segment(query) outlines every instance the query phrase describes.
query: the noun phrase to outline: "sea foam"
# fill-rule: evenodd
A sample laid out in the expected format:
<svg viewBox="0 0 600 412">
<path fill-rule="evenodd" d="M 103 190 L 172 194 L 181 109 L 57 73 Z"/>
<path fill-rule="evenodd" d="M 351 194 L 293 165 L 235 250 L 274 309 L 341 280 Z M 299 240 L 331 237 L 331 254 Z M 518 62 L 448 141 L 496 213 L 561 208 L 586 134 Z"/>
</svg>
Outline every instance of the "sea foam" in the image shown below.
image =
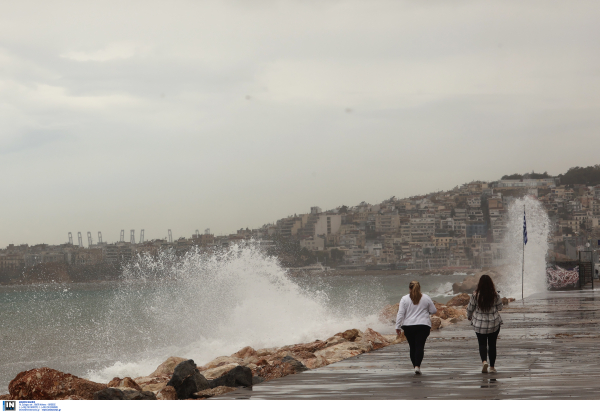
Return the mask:
<svg viewBox="0 0 600 412">
<path fill-rule="evenodd" d="M 104 332 L 99 343 L 120 360 L 107 367 L 89 371 L 88 378 L 102 382 L 121 375 L 140 376 L 149 374 L 170 355 L 191 358 L 200 365 L 220 356 L 229 355 L 248 345 L 256 348 L 280 346 L 326 338 L 338 332 L 351 328 L 365 329 L 369 327 L 379 330 L 390 326 L 379 323 L 377 312 L 385 303 L 383 298 L 357 290 L 349 294 L 342 307 L 330 306 L 328 292 L 303 288 L 289 277 L 276 258 L 267 256 L 256 241 L 212 253 L 194 250 L 179 256 L 174 250 L 161 251 L 158 256 L 140 255 L 123 270 L 123 285 L 110 303 L 110 309 L 99 325 Z"/>
</svg>

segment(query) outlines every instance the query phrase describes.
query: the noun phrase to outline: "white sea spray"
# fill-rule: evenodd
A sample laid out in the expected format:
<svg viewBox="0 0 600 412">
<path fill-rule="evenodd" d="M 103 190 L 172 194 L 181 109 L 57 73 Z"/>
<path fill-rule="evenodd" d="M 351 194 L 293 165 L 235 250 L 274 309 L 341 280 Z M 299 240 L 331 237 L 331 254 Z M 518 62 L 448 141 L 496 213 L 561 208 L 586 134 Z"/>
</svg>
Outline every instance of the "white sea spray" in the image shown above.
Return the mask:
<svg viewBox="0 0 600 412">
<path fill-rule="evenodd" d="M 506 264 L 505 274 L 497 286 L 503 296 L 521 298 L 521 293 L 523 250 L 523 221 L 524 209 L 526 214 L 528 242 L 525 246 L 524 263 L 524 297 L 547 289 L 546 276 L 546 264 L 550 231 L 550 221 L 547 213 L 540 202 L 534 198 L 529 196 L 515 200 L 508 209 L 506 232 L 503 241 L 503 248 L 506 254 Z"/>
<path fill-rule="evenodd" d="M 257 348 L 279 346 L 322 339 L 349 328 L 382 328 L 376 313 L 386 304 L 383 296 L 363 290 L 348 290 L 341 305 L 330 305 L 330 298 L 326 289 L 304 288 L 288 276 L 276 258 L 267 256 L 256 241 L 212 253 L 195 250 L 179 255 L 173 251 L 161 251 L 158 256 L 140 255 L 123 270 L 124 283 L 109 305 L 110 309 L 104 319 L 104 345 L 115 353 L 122 351 L 119 361 L 106 368 L 90 371 L 87 377 L 97 381 L 105 381 L 124 373 L 139 376 L 148 374 L 169 356 L 191 358 L 200 365 L 218 356 L 229 355 L 247 345 Z M 135 345 L 139 350 L 133 355 L 128 345 Z"/>
</svg>

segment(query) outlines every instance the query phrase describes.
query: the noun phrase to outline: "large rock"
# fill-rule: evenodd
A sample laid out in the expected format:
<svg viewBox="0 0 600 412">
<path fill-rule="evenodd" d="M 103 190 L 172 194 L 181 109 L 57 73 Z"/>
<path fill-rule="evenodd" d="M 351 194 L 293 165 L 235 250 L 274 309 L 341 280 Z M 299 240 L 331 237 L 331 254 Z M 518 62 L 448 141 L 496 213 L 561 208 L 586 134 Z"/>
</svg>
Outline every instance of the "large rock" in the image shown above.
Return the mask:
<svg viewBox="0 0 600 412">
<path fill-rule="evenodd" d="M 107 385 L 94 382 L 84 379 L 52 369 L 44 367 L 30 370 L 19 373 L 9 384 L 9 391 L 13 400 L 53 400 L 73 396 L 91 400 L 95 393 L 103 389 L 107 388 Z"/>
<path fill-rule="evenodd" d="M 470 299 L 470 295 L 466 293 L 461 293 L 461 294 L 454 296 L 451 300 L 446 303 L 447 306 L 459 306 L 466 307 L 469 303 Z"/>
<path fill-rule="evenodd" d="M 163 375 L 172 375 L 176 366 L 187 359 L 184 358 L 176 357 L 170 357 L 158 367 L 154 372 L 149 375 L 151 377 L 155 377 Z"/>
<path fill-rule="evenodd" d="M 453 284 L 453 293 L 457 294 L 461 293 L 465 293 L 469 294 L 473 292 L 476 288 L 480 278 L 482 274 L 477 274 L 473 275 L 467 275 L 462 282 L 457 282 Z"/>
<path fill-rule="evenodd" d="M 110 388 L 118 388 L 120 389 L 125 388 L 132 389 L 137 391 L 141 391 L 143 390 L 132 378 L 128 377 L 121 379 L 117 377 L 115 377 L 109 382 L 107 386 Z"/>
<path fill-rule="evenodd" d="M 435 315 L 442 319 L 450 319 L 454 318 L 461 319 L 466 315 L 465 309 L 461 309 L 444 305 L 434 302 L 435 306 L 436 306 L 437 312 Z"/>
<path fill-rule="evenodd" d="M 241 386 L 248 387 L 252 387 L 252 371 L 249 367 L 237 366 L 232 369 L 220 377 L 209 382 L 209 387 L 214 388 L 220 386 L 236 387 Z M 208 389 L 207 387 L 202 389 Z"/>
<path fill-rule="evenodd" d="M 251 368 L 252 368 L 251 364 L 255 364 L 261 359 L 257 356 L 251 356 L 246 358 L 245 358 L 238 364 L 241 366 L 247 366 Z"/>
<path fill-rule="evenodd" d="M 280 360 L 276 360 L 270 364 L 259 366 L 255 372 L 255 377 L 257 376 L 261 378 L 266 381 L 297 373 L 294 368 L 290 363 L 285 363 Z"/>
<path fill-rule="evenodd" d="M 170 375 L 161 375 L 157 376 L 138 377 L 133 380 L 140 386 L 142 390 L 149 391 L 158 391 L 165 387 L 167 383 L 170 379 Z"/>
<path fill-rule="evenodd" d="M 323 348 L 327 345 L 327 341 L 316 340 L 315 342 L 299 344 L 291 345 L 281 348 L 289 351 L 293 353 L 304 352 L 309 352 L 313 353 L 318 350 Z"/>
<path fill-rule="evenodd" d="M 246 346 L 239 351 L 231 355 L 233 357 L 244 359 L 249 357 L 256 356 L 257 352 L 252 347 L 248 346 Z"/>
<path fill-rule="evenodd" d="M 270 360 L 281 359 L 282 359 L 286 357 L 287 356 L 293 356 L 293 353 L 290 351 L 286 349 L 281 349 L 283 350 L 278 351 L 274 354 L 267 358 Z"/>
<path fill-rule="evenodd" d="M 176 391 L 174 387 L 170 386 L 166 386 L 156 392 L 156 398 L 159 400 L 178 400 L 177 392 Z"/>
<path fill-rule="evenodd" d="M 495 283 L 497 283 L 499 277 L 501 277 L 501 274 L 495 270 L 485 269 L 481 271 L 472 275 L 467 275 L 462 282 L 458 282 L 453 284 L 453 293 L 457 294 L 460 293 L 465 293 L 470 294 L 474 292 L 480 279 L 482 275 L 486 274 L 490 276 Z"/>
<path fill-rule="evenodd" d="M 223 375 L 238 366 L 241 366 L 236 363 L 232 363 L 230 364 L 222 365 L 222 366 L 211 369 L 205 370 L 201 372 L 204 377 L 208 380 L 216 379 L 217 378 Z"/>
<path fill-rule="evenodd" d="M 336 336 L 340 336 L 346 340 L 352 342 L 361 337 L 362 335 L 361 331 L 357 329 L 351 329 L 345 331 L 341 333 L 336 334 Z"/>
<path fill-rule="evenodd" d="M 203 371 L 211 369 L 225 365 L 234 363 L 238 365 L 243 362 L 243 359 L 238 357 L 232 356 L 221 356 L 216 358 L 204 365 L 198 368 L 198 370 Z"/>
<path fill-rule="evenodd" d="M 348 342 L 348 341 L 341 336 L 337 335 L 334 335 L 326 340 L 323 348 L 325 348 L 337 345 L 341 343 Z"/>
<path fill-rule="evenodd" d="M 197 370 L 196 365 L 193 360 L 189 359 L 180 363 L 175 367 L 172 378 L 170 380 L 167 384 L 167 386 L 171 386 L 175 388 L 179 399 L 189 399 L 192 395 L 192 394 L 205 389 L 209 389 L 211 386 L 203 375 Z"/>
<path fill-rule="evenodd" d="M 431 316 L 432 327 L 430 328 L 433 330 L 437 330 L 441 328 L 442 327 L 442 323 L 441 319 L 437 316 Z"/>
<path fill-rule="evenodd" d="M 218 387 L 217 387 L 201 391 L 198 392 L 194 394 L 194 398 L 203 399 L 221 395 L 236 390 L 235 388 L 224 386 L 220 386 Z"/>
<path fill-rule="evenodd" d="M 294 358 L 290 356 L 287 356 L 281 359 L 282 363 L 289 363 L 294 369 L 296 373 L 303 372 L 309 369 L 301 362 Z M 316 357 L 314 354 L 312 355 Z"/>
<path fill-rule="evenodd" d="M 303 361 L 307 359 L 311 359 L 316 358 L 316 356 L 313 352 L 303 351 L 295 351 L 297 352 L 293 352 L 293 357 L 295 358 Z"/>
<path fill-rule="evenodd" d="M 256 356 L 261 357 L 269 356 L 278 351 L 280 349 L 278 348 L 263 348 L 257 350 Z"/>
<path fill-rule="evenodd" d="M 369 328 L 362 334 L 361 342 L 371 342 L 374 350 L 382 348 L 387 346 L 391 343 L 379 333 Z"/>
<path fill-rule="evenodd" d="M 379 315 L 379 320 L 383 323 L 389 323 L 394 324 L 396 321 L 397 314 L 399 309 L 399 303 L 395 303 L 397 304 L 388 305 L 383 308 Z"/>
<path fill-rule="evenodd" d="M 398 344 L 407 341 L 403 331 L 402 330 L 400 335 L 399 337 L 396 333 L 383 335 L 384 338 L 391 344 Z"/>
<path fill-rule="evenodd" d="M 313 358 L 303 359 L 302 358 L 302 362 L 307 368 L 312 369 L 321 368 L 319 367 L 327 366 L 329 363 L 325 357 L 321 356 L 316 356 L 316 354 Z"/>
<path fill-rule="evenodd" d="M 324 357 L 329 364 L 337 362 L 372 350 L 372 344 L 369 342 L 366 344 L 362 342 L 349 342 L 345 340 L 342 342 L 315 352 L 315 355 Z"/>
<path fill-rule="evenodd" d="M 113 387 L 109 387 L 95 393 L 93 399 L 96 400 L 155 400 L 157 399 L 154 393 L 149 391 L 138 391 L 130 389 L 123 389 L 123 390 Z"/>
</svg>

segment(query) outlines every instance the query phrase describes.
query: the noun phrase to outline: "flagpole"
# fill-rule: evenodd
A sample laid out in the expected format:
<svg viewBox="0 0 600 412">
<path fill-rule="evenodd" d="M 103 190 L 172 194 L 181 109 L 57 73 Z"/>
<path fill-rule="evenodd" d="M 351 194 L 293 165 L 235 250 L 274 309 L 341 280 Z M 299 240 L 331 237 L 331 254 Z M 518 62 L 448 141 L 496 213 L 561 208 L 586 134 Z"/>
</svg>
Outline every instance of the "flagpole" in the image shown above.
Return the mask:
<svg viewBox="0 0 600 412">
<path fill-rule="evenodd" d="M 524 305 L 524 257 L 525 239 L 525 234 L 523 237 L 523 245 L 522 264 L 522 302 Z M 525 221 L 525 204 L 524 206 L 524 223 Z"/>
</svg>

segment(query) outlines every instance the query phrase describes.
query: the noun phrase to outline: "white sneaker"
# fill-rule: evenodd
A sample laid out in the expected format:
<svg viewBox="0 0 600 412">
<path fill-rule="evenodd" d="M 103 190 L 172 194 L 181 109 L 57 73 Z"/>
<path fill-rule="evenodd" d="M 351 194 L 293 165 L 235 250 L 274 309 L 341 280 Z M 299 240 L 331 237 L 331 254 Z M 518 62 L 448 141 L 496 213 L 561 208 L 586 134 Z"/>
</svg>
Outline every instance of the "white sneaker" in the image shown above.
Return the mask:
<svg viewBox="0 0 600 412">
<path fill-rule="evenodd" d="M 421 375 L 421 372 L 420 367 L 415 367 L 414 369 L 414 373 L 417 375 Z"/>
<path fill-rule="evenodd" d="M 495 367 L 490 367 L 489 369 L 489 373 L 496 373 L 497 371 Z"/>
<path fill-rule="evenodd" d="M 488 373 L 488 365 L 487 361 L 485 361 L 483 362 L 482 373 Z"/>
</svg>

